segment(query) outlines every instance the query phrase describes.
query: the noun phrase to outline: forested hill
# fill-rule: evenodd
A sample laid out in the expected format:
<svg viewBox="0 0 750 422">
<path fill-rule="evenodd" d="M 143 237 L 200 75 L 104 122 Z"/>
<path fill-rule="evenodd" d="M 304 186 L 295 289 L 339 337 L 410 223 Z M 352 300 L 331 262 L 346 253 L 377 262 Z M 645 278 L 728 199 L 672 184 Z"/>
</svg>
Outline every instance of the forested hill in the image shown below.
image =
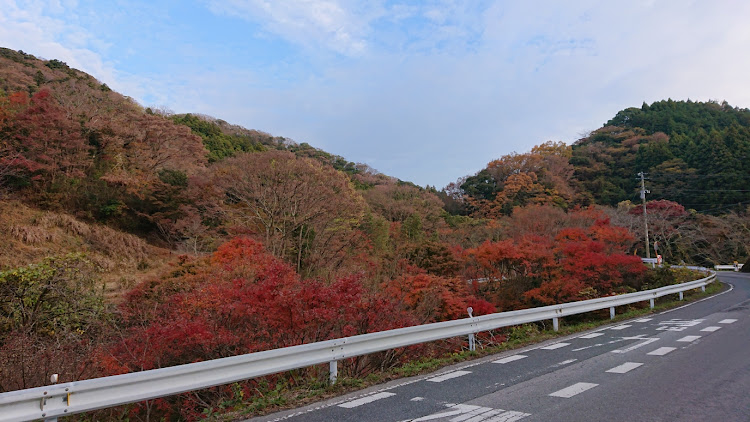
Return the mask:
<svg viewBox="0 0 750 422">
<path fill-rule="evenodd" d="M 575 169 L 575 177 L 585 192 L 598 203 L 613 205 L 624 200 L 637 200 L 639 182 L 636 178 L 637 172 L 647 172 L 650 199 L 666 199 L 678 202 L 687 208 L 708 212 L 719 212 L 750 203 L 750 110 L 730 107 L 727 103 L 680 101 L 667 100 L 621 111 L 603 127 L 573 145 L 571 163 Z"/>
<path fill-rule="evenodd" d="M 459 211 L 480 215 L 510 214 L 515 206 L 545 203 L 567 208 L 578 205 L 596 204 L 613 206 L 623 201 L 639 201 L 640 181 L 637 173 L 646 172 L 646 186 L 650 191 L 649 200 L 663 199 L 678 202 L 686 208 L 713 214 L 721 214 L 731 210 L 744 210 L 750 202 L 750 110 L 731 107 L 726 103 L 665 100 L 621 111 L 602 127 L 568 147 L 561 143 L 548 142 L 522 154 L 513 153 L 490 162 L 485 169 L 448 187 L 448 196 L 459 201 L 451 205 Z"/>
</svg>

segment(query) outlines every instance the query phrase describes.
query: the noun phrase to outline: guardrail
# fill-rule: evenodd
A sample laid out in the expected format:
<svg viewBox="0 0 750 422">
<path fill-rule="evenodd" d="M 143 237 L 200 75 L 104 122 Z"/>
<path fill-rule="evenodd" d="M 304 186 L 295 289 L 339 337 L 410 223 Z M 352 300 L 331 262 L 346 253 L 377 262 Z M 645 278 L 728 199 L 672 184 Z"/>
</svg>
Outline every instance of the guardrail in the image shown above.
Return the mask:
<svg viewBox="0 0 750 422">
<path fill-rule="evenodd" d="M 738 271 L 743 268 L 743 264 L 739 264 L 733 265 L 735 264 L 731 264 L 727 265 L 715 265 L 714 268 L 717 271 L 727 270 L 732 271 Z"/>
<path fill-rule="evenodd" d="M 366 334 L 219 359 L 171 367 L 8 392 L 0 394 L 0 421 L 26 421 L 40 419 L 53 422 L 59 417 L 196 390 L 318 364 L 330 363 L 331 379 L 335 382 L 337 361 L 344 359 L 405 346 L 460 336 L 469 335 L 472 347 L 474 333 L 510 326 L 551 319 L 556 331 L 560 317 L 609 308 L 611 319 L 615 314 L 615 307 L 648 300 L 653 309 L 655 298 L 677 293 L 682 301 L 684 291 L 701 288 L 714 281 L 717 274 L 712 273 L 708 277 L 685 283 L 639 292 L 535 308 L 486 315 Z"/>
</svg>

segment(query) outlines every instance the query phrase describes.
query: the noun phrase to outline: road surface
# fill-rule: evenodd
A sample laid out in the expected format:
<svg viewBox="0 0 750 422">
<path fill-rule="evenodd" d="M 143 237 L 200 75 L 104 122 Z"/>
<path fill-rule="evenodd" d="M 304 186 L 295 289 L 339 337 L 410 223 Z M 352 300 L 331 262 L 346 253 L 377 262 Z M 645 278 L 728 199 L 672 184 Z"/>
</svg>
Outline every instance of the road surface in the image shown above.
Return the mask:
<svg viewBox="0 0 750 422">
<path fill-rule="evenodd" d="M 676 309 L 540 344 L 443 369 L 433 374 L 400 380 L 305 407 L 256 418 L 251 421 L 355 421 L 359 422 L 408 421 L 493 422 L 530 421 L 750 421 L 750 274 L 721 272 L 718 277 L 728 286 L 722 293 Z"/>
</svg>

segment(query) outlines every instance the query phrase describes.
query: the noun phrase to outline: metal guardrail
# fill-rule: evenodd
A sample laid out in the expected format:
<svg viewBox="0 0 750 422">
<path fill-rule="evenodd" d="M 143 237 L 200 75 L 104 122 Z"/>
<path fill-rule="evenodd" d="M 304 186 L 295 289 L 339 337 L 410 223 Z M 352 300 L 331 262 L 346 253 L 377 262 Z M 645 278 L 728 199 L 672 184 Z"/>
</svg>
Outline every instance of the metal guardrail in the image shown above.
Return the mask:
<svg viewBox="0 0 750 422">
<path fill-rule="evenodd" d="M 551 319 L 556 331 L 560 317 L 609 308 L 613 319 L 615 307 L 648 300 L 653 308 L 655 298 L 678 293 L 682 299 L 684 291 L 701 288 L 714 281 L 717 275 L 713 273 L 707 277 L 698 280 L 651 290 L 588 300 L 480 316 L 390 330 L 248 354 L 171 367 L 8 392 L 0 394 L 0 421 L 26 421 L 40 419 L 51 421 L 59 417 L 196 390 L 318 364 L 330 363 L 332 380 L 336 378 L 336 361 L 343 359 L 431 341 L 467 335 L 504 327 Z"/>
<path fill-rule="evenodd" d="M 743 268 L 744 264 L 739 264 L 733 265 L 735 264 L 731 264 L 727 265 L 715 265 L 714 268 L 717 271 L 727 270 L 732 271 L 738 271 Z"/>
</svg>

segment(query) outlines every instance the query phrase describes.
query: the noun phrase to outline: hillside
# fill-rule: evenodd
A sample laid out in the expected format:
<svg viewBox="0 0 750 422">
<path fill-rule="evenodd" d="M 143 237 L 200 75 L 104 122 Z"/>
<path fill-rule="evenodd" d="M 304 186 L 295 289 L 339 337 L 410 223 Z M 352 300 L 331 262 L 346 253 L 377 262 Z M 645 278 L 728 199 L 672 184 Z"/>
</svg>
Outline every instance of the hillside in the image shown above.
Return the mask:
<svg viewBox="0 0 750 422">
<path fill-rule="evenodd" d="M 679 101 L 666 100 L 621 111 L 603 127 L 573 144 L 571 163 L 575 169 L 575 177 L 585 194 L 600 204 L 614 205 L 623 200 L 638 200 L 636 174 L 641 171 L 646 172 L 649 179 L 650 199 L 664 199 L 677 202 L 689 209 L 713 213 L 721 213 L 750 204 L 750 158 L 750 110 L 731 107 L 726 103 Z"/>
<path fill-rule="evenodd" d="M 469 206 L 484 213 L 509 214 L 514 206 L 522 206 L 531 203 L 548 203 L 567 208 L 577 205 L 596 204 L 614 206 L 623 201 L 639 201 L 639 172 L 647 173 L 650 200 L 667 200 L 679 203 L 686 208 L 713 214 L 723 214 L 730 210 L 741 211 L 750 203 L 750 158 L 750 110 L 734 108 L 725 103 L 681 101 L 668 100 L 621 111 L 601 128 L 593 131 L 570 147 L 550 142 L 540 145 L 527 154 L 511 154 L 489 163 L 486 169 L 460 180 L 453 190 L 459 189 L 458 196 L 466 194 Z"/>
</svg>

